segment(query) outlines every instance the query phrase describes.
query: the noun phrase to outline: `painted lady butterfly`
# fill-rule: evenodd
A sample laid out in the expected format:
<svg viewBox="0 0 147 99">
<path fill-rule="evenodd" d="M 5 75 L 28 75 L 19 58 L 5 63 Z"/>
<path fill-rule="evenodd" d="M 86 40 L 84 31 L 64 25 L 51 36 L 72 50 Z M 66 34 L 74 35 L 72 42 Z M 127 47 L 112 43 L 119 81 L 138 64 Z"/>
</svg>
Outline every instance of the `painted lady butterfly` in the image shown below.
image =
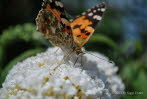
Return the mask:
<svg viewBox="0 0 147 99">
<path fill-rule="evenodd" d="M 93 7 L 94 8 L 89 9 L 85 12 L 82 13 L 82 14 L 71 21 L 70 22 L 66 16 L 63 4 L 62 4 L 61 0 L 44 0 L 43 5 L 43 10 L 40 11 L 36 20 L 38 26 L 38 30 L 44 34 L 52 43 L 53 44 L 63 49 L 71 49 L 69 50 L 77 53 L 75 54 L 79 54 L 83 52 L 82 49 L 82 48 L 86 42 L 87 42 L 94 32 L 97 24 L 102 20 L 103 13 L 105 12 L 106 8 L 106 4 L 104 3 L 102 3 Z M 47 13 L 49 12 L 53 13 L 50 15 Z"/>
</svg>

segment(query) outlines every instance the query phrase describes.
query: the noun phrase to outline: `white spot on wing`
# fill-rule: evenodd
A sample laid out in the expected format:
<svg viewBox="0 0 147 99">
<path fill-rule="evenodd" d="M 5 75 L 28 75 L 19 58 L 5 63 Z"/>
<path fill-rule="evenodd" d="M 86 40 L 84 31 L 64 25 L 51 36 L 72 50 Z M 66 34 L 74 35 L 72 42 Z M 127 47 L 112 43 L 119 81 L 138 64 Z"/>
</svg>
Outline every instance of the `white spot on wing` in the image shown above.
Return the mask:
<svg viewBox="0 0 147 99">
<path fill-rule="evenodd" d="M 103 13 L 106 9 L 105 8 L 101 8 L 101 10 Z"/>
<path fill-rule="evenodd" d="M 85 15 L 86 13 L 87 12 L 83 12 L 82 15 Z"/>
<path fill-rule="evenodd" d="M 62 8 L 63 8 L 63 4 L 60 2 L 58 2 L 58 5 Z"/>
<path fill-rule="evenodd" d="M 92 19 L 101 20 L 102 18 L 103 17 L 96 15 L 92 17 L 94 18 Z"/>
<path fill-rule="evenodd" d="M 96 10 L 93 10 L 94 13 L 96 13 Z"/>
<path fill-rule="evenodd" d="M 92 16 L 94 14 L 92 12 L 88 14 L 88 16 Z"/>
<path fill-rule="evenodd" d="M 56 6 L 58 6 L 58 1 L 55 1 Z"/>
<path fill-rule="evenodd" d="M 59 7 L 63 8 L 63 4 L 61 2 L 57 1 L 55 1 L 56 6 L 61 6 Z"/>
<path fill-rule="evenodd" d="M 96 10 L 101 11 L 101 9 L 99 8 Z"/>
</svg>

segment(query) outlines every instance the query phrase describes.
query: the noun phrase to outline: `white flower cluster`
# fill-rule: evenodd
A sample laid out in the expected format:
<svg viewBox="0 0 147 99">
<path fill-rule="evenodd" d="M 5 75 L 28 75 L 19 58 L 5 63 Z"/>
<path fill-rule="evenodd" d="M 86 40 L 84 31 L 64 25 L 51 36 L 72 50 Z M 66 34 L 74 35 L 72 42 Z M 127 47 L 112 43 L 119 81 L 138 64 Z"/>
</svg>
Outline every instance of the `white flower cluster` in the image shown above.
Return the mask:
<svg viewBox="0 0 147 99">
<path fill-rule="evenodd" d="M 74 63 L 70 62 L 68 64 L 64 64 L 63 59 L 63 53 L 61 50 L 56 52 L 56 48 L 49 48 L 46 52 L 38 54 L 37 56 L 31 57 L 16 65 L 13 68 L 9 73 L 4 83 L 3 84 L 3 88 L 0 89 L 0 99 L 101 99 L 111 99 L 120 98 L 120 93 L 124 91 L 124 85 L 121 80 L 116 74 L 116 73 L 118 69 L 114 64 L 107 61 L 108 59 L 101 55 L 100 54 L 91 52 L 93 55 L 88 54 L 84 54 L 83 59 L 82 58 L 83 63 L 82 68 L 78 67 L 78 62 L 75 66 Z M 96 56 L 98 57 L 100 58 L 96 58 Z"/>
</svg>

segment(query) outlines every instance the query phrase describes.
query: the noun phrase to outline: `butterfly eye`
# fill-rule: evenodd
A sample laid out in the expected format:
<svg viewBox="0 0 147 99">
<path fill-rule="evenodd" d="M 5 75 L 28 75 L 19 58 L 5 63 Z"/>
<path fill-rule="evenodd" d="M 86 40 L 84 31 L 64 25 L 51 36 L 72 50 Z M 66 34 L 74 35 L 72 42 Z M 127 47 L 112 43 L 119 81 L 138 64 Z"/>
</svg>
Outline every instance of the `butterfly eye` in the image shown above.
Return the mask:
<svg viewBox="0 0 147 99">
<path fill-rule="evenodd" d="M 71 27 L 70 26 L 66 26 L 67 29 L 71 29 Z"/>
</svg>

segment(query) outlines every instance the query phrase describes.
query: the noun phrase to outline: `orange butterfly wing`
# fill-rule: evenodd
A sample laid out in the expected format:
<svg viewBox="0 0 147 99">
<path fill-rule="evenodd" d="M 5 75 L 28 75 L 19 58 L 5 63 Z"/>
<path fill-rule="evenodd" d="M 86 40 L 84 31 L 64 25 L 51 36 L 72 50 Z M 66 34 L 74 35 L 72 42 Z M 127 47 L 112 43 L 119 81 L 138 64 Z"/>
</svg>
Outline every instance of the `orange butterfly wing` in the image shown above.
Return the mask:
<svg viewBox="0 0 147 99">
<path fill-rule="evenodd" d="M 89 39 L 92 35 L 95 30 L 96 25 L 101 21 L 103 14 L 104 13 L 106 9 L 106 4 L 104 3 L 100 3 L 102 4 L 97 5 L 93 8 L 92 9 L 88 9 L 86 12 L 82 13 L 82 15 L 73 20 L 70 24 L 70 27 L 71 25 L 74 41 L 74 42 L 78 44 L 79 47 L 83 47 L 83 46 Z"/>
</svg>

